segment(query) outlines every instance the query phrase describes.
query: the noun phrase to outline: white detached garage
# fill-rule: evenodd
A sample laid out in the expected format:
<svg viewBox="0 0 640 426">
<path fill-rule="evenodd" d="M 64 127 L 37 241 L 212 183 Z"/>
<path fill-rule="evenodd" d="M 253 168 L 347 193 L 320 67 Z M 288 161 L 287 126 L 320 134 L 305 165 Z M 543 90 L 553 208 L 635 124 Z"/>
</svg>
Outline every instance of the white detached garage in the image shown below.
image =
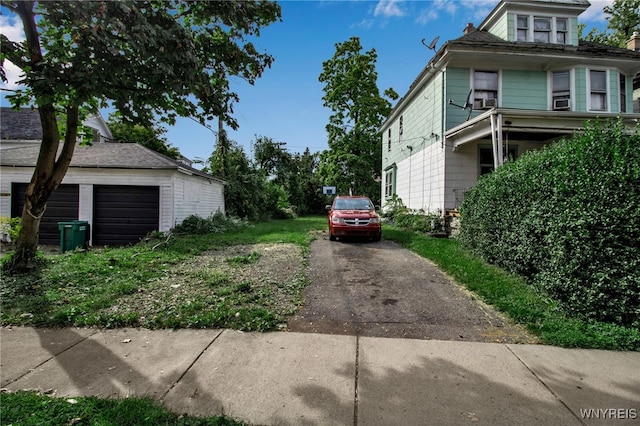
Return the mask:
<svg viewBox="0 0 640 426">
<path fill-rule="evenodd" d="M 224 213 L 224 181 L 202 172 L 186 164 L 171 159 L 137 144 L 97 143 L 91 146 L 77 146 L 69 169 L 61 185 L 50 198 L 40 226 L 40 244 L 59 244 L 58 222 L 76 220 L 87 221 L 90 225 L 91 245 L 118 245 L 135 243 L 151 231 L 167 231 L 191 215 L 208 217 L 218 212 Z M 39 149 L 37 145 L 2 149 L 0 161 L 0 216 L 21 216 L 26 187 L 32 176 Z"/>
</svg>

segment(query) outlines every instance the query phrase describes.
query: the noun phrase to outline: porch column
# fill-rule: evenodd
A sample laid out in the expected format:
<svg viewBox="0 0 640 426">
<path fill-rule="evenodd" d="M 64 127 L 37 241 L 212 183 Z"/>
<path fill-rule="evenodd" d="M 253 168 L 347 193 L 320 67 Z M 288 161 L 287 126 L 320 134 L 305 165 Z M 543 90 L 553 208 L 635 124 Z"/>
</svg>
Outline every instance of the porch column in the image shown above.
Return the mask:
<svg viewBox="0 0 640 426">
<path fill-rule="evenodd" d="M 491 114 L 490 119 L 492 140 L 493 156 L 494 166 L 494 170 L 496 169 L 504 163 L 503 141 L 502 134 L 502 114 Z"/>
</svg>

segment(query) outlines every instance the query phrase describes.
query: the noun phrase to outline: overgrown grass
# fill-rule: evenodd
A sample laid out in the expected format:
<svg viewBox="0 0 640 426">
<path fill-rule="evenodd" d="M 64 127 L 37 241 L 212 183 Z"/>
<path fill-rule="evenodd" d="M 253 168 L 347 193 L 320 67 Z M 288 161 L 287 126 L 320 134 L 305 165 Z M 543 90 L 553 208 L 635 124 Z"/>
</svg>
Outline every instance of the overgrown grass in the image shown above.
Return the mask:
<svg viewBox="0 0 640 426">
<path fill-rule="evenodd" d="M 115 399 L 99 399 L 95 397 L 69 398 L 55 398 L 34 392 L 20 391 L 20 392 L 0 394 L 0 404 L 3 408 L 0 412 L 0 424 L 7 425 L 21 425 L 25 426 L 46 425 L 143 425 L 154 426 L 158 425 L 189 426 L 234 426 L 244 424 L 227 417 L 211 417 L 207 418 L 179 415 L 170 412 L 158 402 L 151 399 L 137 398 Z"/>
<path fill-rule="evenodd" d="M 207 263 L 200 255 L 232 246 L 260 243 L 290 243 L 301 247 L 296 255 L 300 262 L 306 262 L 308 247 L 314 236 L 309 232 L 326 228 L 326 218 L 317 217 L 266 222 L 221 233 L 175 236 L 166 241 L 164 237 L 129 247 L 92 249 L 87 252 L 74 251 L 59 255 L 41 255 L 43 266 L 31 275 L 2 275 L 0 320 L 3 325 L 123 327 L 128 326 L 142 326 L 150 328 L 232 328 L 244 330 L 267 330 L 275 328 L 302 303 L 302 290 L 307 282 L 302 274 L 281 282 L 242 279 L 242 269 L 251 267 L 261 260 L 261 255 L 252 250 L 219 262 L 232 270 L 219 269 L 218 264 Z"/>
<path fill-rule="evenodd" d="M 544 343 L 557 346 L 619 350 L 640 350 L 640 331 L 611 324 L 569 317 L 555 301 L 525 282 L 522 278 L 486 263 L 462 248 L 457 240 L 429 237 L 398 229 L 391 226 L 385 226 L 384 237 L 397 242 L 418 254 L 432 261 L 442 270 L 458 282 L 477 294 L 482 300 L 506 314 L 516 322 L 525 326 L 533 333 L 540 337 Z"/>
</svg>

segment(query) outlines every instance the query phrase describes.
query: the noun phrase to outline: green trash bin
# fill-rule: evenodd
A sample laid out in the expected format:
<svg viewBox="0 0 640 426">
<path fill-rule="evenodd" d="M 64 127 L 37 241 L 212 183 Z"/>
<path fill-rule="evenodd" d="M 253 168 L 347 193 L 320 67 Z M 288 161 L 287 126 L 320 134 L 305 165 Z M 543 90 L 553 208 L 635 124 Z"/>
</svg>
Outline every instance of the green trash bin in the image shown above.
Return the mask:
<svg viewBox="0 0 640 426">
<path fill-rule="evenodd" d="M 86 247 L 86 243 L 88 239 L 88 222 L 76 220 L 75 221 L 65 222 L 59 222 L 58 225 L 60 233 L 60 248 L 62 253 L 67 251 L 74 250 L 79 247 Z"/>
</svg>

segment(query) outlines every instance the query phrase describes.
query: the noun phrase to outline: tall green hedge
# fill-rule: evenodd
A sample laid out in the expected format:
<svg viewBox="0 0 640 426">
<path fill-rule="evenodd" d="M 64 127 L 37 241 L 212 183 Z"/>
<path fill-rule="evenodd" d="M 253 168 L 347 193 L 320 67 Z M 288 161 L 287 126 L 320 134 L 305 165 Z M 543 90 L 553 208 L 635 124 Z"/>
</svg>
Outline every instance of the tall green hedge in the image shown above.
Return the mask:
<svg viewBox="0 0 640 426">
<path fill-rule="evenodd" d="M 508 163 L 483 179 L 467 194 L 461 209 L 461 228 L 459 237 L 465 246 L 488 261 L 530 279 L 534 285 L 539 285 L 560 302 L 568 313 L 591 319 L 640 328 L 640 132 L 637 127 L 632 132 L 619 122 L 593 122 L 572 138 L 526 154 L 516 161 Z"/>
</svg>

